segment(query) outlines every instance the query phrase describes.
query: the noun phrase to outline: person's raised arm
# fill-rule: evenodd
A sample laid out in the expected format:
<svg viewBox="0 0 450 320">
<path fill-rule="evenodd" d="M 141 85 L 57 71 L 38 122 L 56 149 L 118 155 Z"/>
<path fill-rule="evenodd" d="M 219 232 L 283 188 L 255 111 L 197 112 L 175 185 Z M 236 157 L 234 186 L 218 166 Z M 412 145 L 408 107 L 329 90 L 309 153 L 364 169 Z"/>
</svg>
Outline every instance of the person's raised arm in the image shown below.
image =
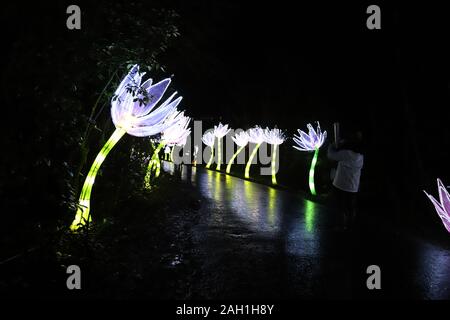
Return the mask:
<svg viewBox="0 0 450 320">
<path fill-rule="evenodd" d="M 341 150 L 338 150 L 335 145 L 334 143 L 330 143 L 328 147 L 327 153 L 327 157 L 332 160 L 337 161 L 341 161 L 346 160 L 346 153 Z"/>
</svg>

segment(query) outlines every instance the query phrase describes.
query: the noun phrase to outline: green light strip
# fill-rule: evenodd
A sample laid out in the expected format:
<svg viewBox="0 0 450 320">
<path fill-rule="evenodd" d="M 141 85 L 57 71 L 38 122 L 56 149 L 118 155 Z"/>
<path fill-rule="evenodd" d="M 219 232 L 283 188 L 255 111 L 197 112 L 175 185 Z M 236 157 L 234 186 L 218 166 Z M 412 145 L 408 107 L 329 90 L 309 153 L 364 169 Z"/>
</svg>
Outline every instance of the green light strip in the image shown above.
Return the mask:
<svg viewBox="0 0 450 320">
<path fill-rule="evenodd" d="M 159 155 L 157 153 L 157 156 L 155 160 L 156 160 L 156 169 L 155 176 L 157 179 L 160 175 L 161 167 Z"/>
<path fill-rule="evenodd" d="M 221 138 L 218 138 L 218 160 L 216 168 L 216 170 L 220 170 L 221 166 Z"/>
<path fill-rule="evenodd" d="M 81 225 L 85 225 L 87 222 L 91 222 L 90 211 L 90 200 L 92 188 L 95 181 L 95 178 L 101 165 L 110 151 L 115 145 L 123 136 L 127 132 L 121 128 L 116 128 L 116 129 L 109 139 L 105 144 L 95 159 L 85 180 L 81 193 L 79 200 L 78 207 L 75 218 L 72 223 L 70 227 L 71 231 L 76 231 Z"/>
<path fill-rule="evenodd" d="M 160 150 L 164 147 L 166 143 L 165 142 L 161 142 L 155 150 L 150 160 L 149 161 L 146 173 L 144 180 L 144 186 L 147 190 L 151 188 L 150 181 L 151 174 L 154 169 L 155 171 L 155 177 L 159 177 L 160 171 L 160 163 L 159 154 Z"/>
<path fill-rule="evenodd" d="M 254 157 L 256 156 L 257 152 L 257 151 L 262 143 L 258 143 L 252 152 L 246 166 L 245 173 L 245 178 L 247 178 L 247 180 L 250 176 L 250 168 Z"/>
<path fill-rule="evenodd" d="M 228 164 L 226 169 L 226 173 L 229 174 L 231 169 L 231 167 L 235 159 L 238 155 L 245 147 L 245 145 L 243 146 L 241 146 L 236 152 L 230 160 Z"/>
<path fill-rule="evenodd" d="M 310 191 L 312 195 L 316 195 L 315 185 L 314 183 L 314 179 L 315 167 L 317 162 L 319 150 L 319 148 L 316 148 L 312 161 L 309 173 L 309 185 Z"/>
<path fill-rule="evenodd" d="M 276 185 L 277 184 L 276 175 L 276 161 L 277 145 L 275 144 L 273 145 L 272 160 L 272 183 Z"/>
</svg>

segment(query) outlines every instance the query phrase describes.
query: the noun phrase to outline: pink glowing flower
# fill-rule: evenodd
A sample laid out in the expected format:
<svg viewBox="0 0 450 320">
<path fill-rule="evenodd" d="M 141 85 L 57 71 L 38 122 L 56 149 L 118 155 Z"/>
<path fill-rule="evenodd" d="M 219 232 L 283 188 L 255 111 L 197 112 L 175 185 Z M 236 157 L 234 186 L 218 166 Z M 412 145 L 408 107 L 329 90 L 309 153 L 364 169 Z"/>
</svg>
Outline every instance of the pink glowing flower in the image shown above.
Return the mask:
<svg viewBox="0 0 450 320">
<path fill-rule="evenodd" d="M 427 196 L 433 204 L 435 208 L 437 213 L 441 219 L 444 225 L 448 232 L 450 232 L 450 196 L 446 188 L 440 179 L 437 179 L 438 190 L 439 194 L 439 202 L 435 198 L 424 191 Z"/>
</svg>

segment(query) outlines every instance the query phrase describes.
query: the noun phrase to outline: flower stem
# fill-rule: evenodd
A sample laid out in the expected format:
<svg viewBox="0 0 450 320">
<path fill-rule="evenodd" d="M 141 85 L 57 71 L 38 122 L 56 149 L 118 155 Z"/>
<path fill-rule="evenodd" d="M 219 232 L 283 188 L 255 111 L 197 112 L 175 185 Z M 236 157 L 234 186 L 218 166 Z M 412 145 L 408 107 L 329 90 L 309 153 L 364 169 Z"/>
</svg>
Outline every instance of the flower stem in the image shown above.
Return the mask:
<svg viewBox="0 0 450 320">
<path fill-rule="evenodd" d="M 226 173 L 229 174 L 231 169 L 231 167 L 235 159 L 238 155 L 245 147 L 245 145 L 243 146 L 241 146 L 236 152 L 230 160 L 228 164 L 226 169 Z"/>
<path fill-rule="evenodd" d="M 316 195 L 315 185 L 314 183 L 314 179 L 315 167 L 317 162 L 319 150 L 319 148 L 316 148 L 311 164 L 311 165 L 309 173 L 309 185 L 310 191 L 312 195 Z"/>
<path fill-rule="evenodd" d="M 167 144 L 164 142 L 163 141 L 160 145 L 161 147 L 156 150 L 156 154 L 154 155 L 156 163 L 156 168 L 155 177 L 158 178 L 160 174 L 161 167 L 159 154 L 160 150 Z"/>
<path fill-rule="evenodd" d="M 262 143 L 258 143 L 252 152 L 246 166 L 245 171 L 245 178 L 247 178 L 247 180 L 250 176 L 250 167 L 252 163 L 253 159 L 256 155 L 259 148 Z"/>
<path fill-rule="evenodd" d="M 220 170 L 221 166 L 221 138 L 218 138 L 218 160 L 216 168 L 216 170 Z"/>
<path fill-rule="evenodd" d="M 212 163 L 214 156 L 214 148 L 213 146 L 209 147 L 211 148 L 211 155 L 209 160 L 206 166 L 206 168 L 208 168 L 209 169 Z"/>
<path fill-rule="evenodd" d="M 277 145 L 275 144 L 273 145 L 272 158 L 272 184 L 276 185 L 277 184 L 276 175 L 276 164 L 277 156 L 276 158 L 277 150 Z"/>
<path fill-rule="evenodd" d="M 150 189 L 150 181 L 151 173 L 154 167 L 155 167 L 156 173 L 155 172 L 155 177 L 159 177 L 160 172 L 160 166 L 159 153 L 161 149 L 165 146 L 165 142 L 161 142 L 155 150 L 150 160 L 149 161 L 146 173 L 144 180 L 144 186 L 146 189 Z"/>
<path fill-rule="evenodd" d="M 70 227 L 71 231 L 76 231 L 80 226 L 90 222 L 91 221 L 90 212 L 90 201 L 92 188 L 95 181 L 96 176 L 101 165 L 110 151 L 126 132 L 123 128 L 117 128 L 116 129 L 109 139 L 105 144 L 95 159 L 85 180 L 81 193 L 79 200 L 78 207 L 75 218 L 72 223 Z"/>
</svg>

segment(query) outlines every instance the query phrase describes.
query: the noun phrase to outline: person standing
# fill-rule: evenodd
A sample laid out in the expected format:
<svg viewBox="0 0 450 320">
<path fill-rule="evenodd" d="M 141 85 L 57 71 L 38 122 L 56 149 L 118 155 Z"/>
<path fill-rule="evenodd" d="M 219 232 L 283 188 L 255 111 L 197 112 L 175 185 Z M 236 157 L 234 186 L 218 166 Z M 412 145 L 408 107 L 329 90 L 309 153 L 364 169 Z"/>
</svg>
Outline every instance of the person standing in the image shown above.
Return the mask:
<svg viewBox="0 0 450 320">
<path fill-rule="evenodd" d="M 339 209 L 342 215 L 344 231 L 350 228 L 354 225 L 357 213 L 357 200 L 360 184 L 361 173 L 364 161 L 364 156 L 362 150 L 362 132 L 356 132 L 348 139 L 340 141 L 339 146 L 334 143 L 330 144 L 328 148 L 327 155 L 330 160 L 337 161 L 337 167 L 333 181 L 333 187 L 338 203 Z"/>
</svg>

